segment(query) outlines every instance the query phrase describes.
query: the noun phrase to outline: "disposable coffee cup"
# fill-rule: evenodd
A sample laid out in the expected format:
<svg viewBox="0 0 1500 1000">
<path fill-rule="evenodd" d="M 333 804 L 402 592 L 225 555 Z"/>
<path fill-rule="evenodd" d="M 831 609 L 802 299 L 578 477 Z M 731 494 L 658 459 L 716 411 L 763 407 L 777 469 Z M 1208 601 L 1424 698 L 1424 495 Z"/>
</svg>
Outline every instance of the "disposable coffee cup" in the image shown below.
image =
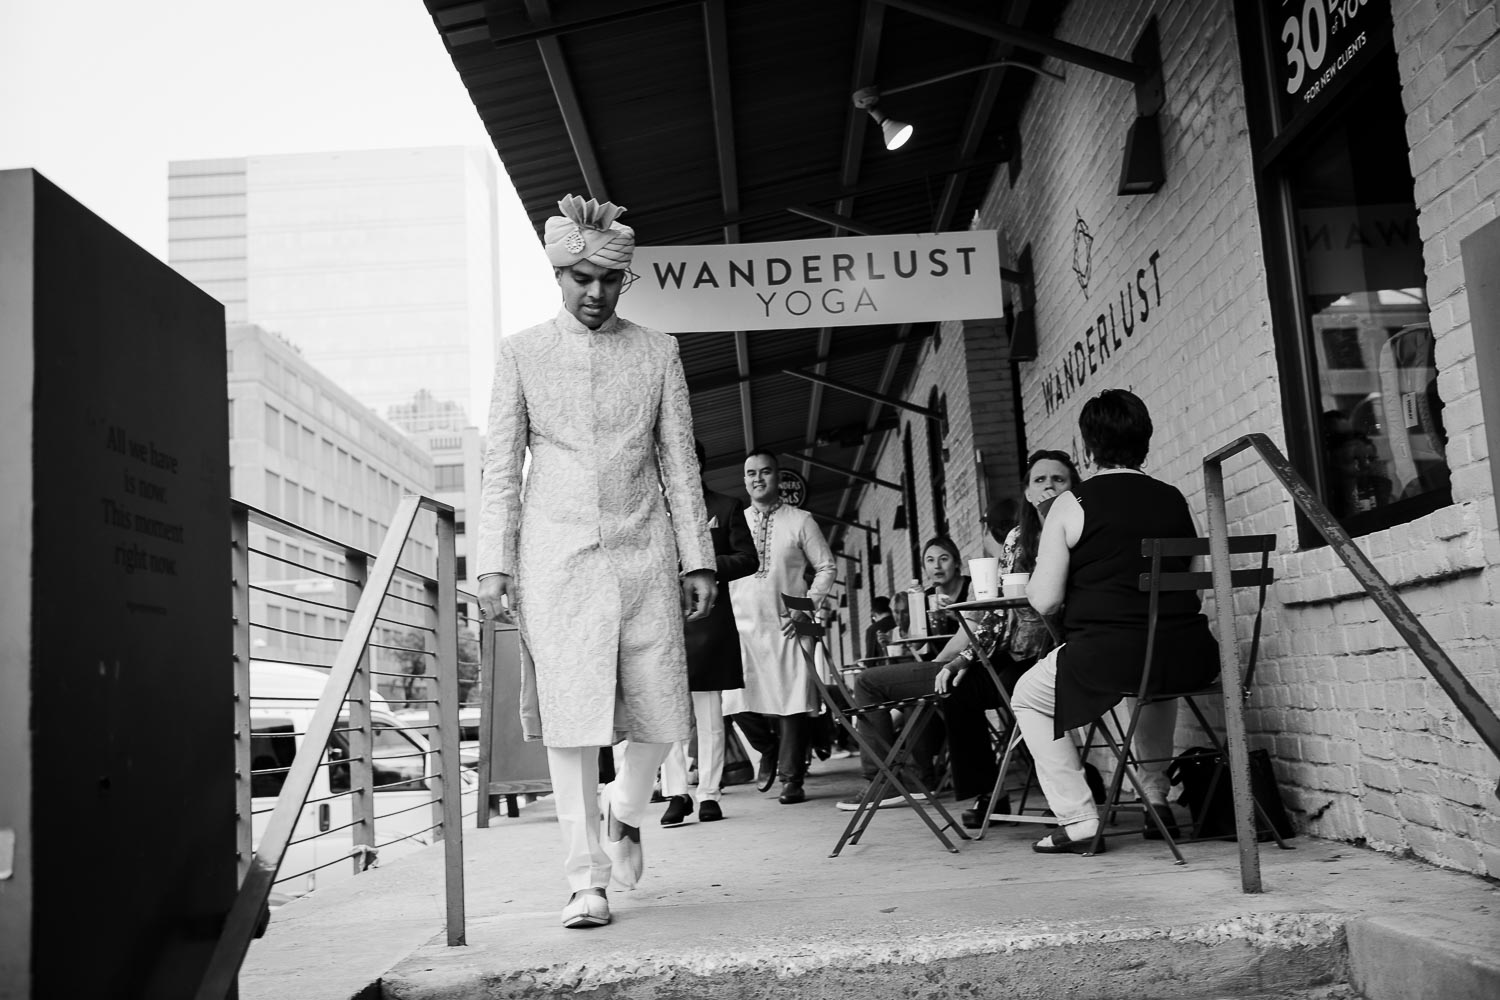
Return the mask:
<svg viewBox="0 0 1500 1000">
<path fill-rule="evenodd" d="M 971 589 L 976 600 L 994 599 L 1000 595 L 999 578 L 999 559 L 994 557 L 969 559 Z"/>
<path fill-rule="evenodd" d="M 1003 596 L 1008 597 L 1025 597 L 1027 584 L 1030 577 L 1030 573 L 1009 573 L 1003 575 L 1002 580 Z"/>
</svg>

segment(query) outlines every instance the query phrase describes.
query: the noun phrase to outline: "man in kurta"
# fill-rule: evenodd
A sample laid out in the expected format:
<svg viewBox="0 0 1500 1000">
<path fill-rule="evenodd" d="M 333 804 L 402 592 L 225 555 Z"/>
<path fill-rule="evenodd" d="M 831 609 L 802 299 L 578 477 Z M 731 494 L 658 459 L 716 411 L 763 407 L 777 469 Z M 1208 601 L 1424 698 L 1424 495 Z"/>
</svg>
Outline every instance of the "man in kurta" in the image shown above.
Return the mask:
<svg viewBox="0 0 1500 1000">
<path fill-rule="evenodd" d="M 682 623 L 707 617 L 716 598 L 715 566 L 696 460 L 688 392 L 675 338 L 631 323 L 614 313 L 635 244 L 633 231 L 614 220 L 623 209 L 569 196 L 545 226 L 544 245 L 562 292 L 563 307 L 555 318 L 499 341 L 482 490 L 481 530 L 477 555 L 481 607 L 489 618 L 514 616 L 533 667 L 537 716 L 522 712 L 547 747 L 550 776 L 566 850 L 565 871 L 572 894 L 563 912 L 564 927 L 591 927 L 610 922 L 607 887 L 633 888 L 644 869 L 640 838 L 655 774 L 671 744 L 689 736 L 691 713 Z M 598 791 L 598 748 L 629 740 L 617 775 L 607 791 L 602 830 Z"/>
<path fill-rule="evenodd" d="M 835 561 L 829 546 L 809 513 L 781 502 L 779 465 L 774 453 L 758 450 L 745 457 L 744 482 L 752 504 L 745 512 L 760 561 L 755 573 L 730 583 L 744 669 L 744 691 L 725 693 L 726 712 L 745 713 L 735 719 L 762 757 L 762 771 L 773 760 L 782 783 L 779 800 L 783 805 L 805 802 L 804 782 L 812 718 L 821 708 L 780 596 L 805 596 L 817 604 L 829 593 L 835 578 Z M 756 715 L 775 717 L 775 726 L 765 725 Z M 804 581 L 808 566 L 815 571 L 810 587 Z"/>
</svg>

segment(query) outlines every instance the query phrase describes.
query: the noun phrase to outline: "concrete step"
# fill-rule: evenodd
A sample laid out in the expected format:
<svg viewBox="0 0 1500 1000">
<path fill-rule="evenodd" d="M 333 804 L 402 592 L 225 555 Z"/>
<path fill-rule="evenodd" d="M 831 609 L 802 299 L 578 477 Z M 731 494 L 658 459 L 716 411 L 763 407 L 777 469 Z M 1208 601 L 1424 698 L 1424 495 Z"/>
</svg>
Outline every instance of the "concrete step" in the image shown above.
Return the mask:
<svg viewBox="0 0 1500 1000">
<path fill-rule="evenodd" d="M 404 998 L 533 997 L 574 993 L 597 998 L 802 997 L 953 997 L 1244 998 L 1280 996 L 1346 1000 L 1395 977 L 1361 956 L 1398 954 L 1361 924 L 1369 949 L 1347 946 L 1354 923 L 1384 920 L 1439 942 L 1466 941 L 1471 954 L 1500 956 L 1500 885 L 1354 846 L 1299 837 L 1288 852 L 1263 844 L 1264 894 L 1241 893 L 1235 845 L 1215 842 L 1184 846 L 1187 865 L 1175 866 L 1164 846 L 1123 827 L 1111 830 L 1108 854 L 1092 858 L 1037 855 L 1029 848 L 1042 829 L 1004 825 L 948 854 L 909 809 L 881 810 L 860 843 L 828 857 L 848 816 L 833 805 L 860 788 L 856 762 L 832 761 L 815 766 L 805 805 L 783 806 L 743 785 L 726 790 L 723 822 L 643 829 L 648 870 L 639 890 L 610 894 L 615 923 L 589 932 L 561 929 L 558 918 L 567 894 L 550 798 L 484 830 L 466 830 L 467 946 L 444 946 L 441 851 L 432 849 L 280 907 L 265 938 L 254 943 L 240 981 L 241 1000 L 347 1000 L 362 993 Z M 1500 997 L 1489 980 L 1459 990 L 1445 985 L 1444 1000 Z M 1420 979 L 1454 982 L 1423 959 Z M 1377 1000 L 1418 995 L 1399 983 Z"/>
<path fill-rule="evenodd" d="M 567 960 L 502 970 L 469 961 L 456 950 L 430 946 L 380 979 L 384 1000 L 518 1000 L 576 994 L 622 1000 L 841 998 L 923 1000 L 1004 997 L 1014 1000 L 1066 997 L 1078 1000 L 1320 997 L 1353 995 L 1307 992 L 1345 979 L 1343 920 L 1334 914 L 1271 914 L 1179 925 L 1121 927 L 1111 919 L 996 929 L 985 921 L 973 930 L 924 933 L 929 915 L 920 912 L 886 926 L 884 934 L 848 938 L 804 922 L 805 912 L 761 904 L 740 909 L 732 920 L 748 932 L 790 917 L 775 935 L 748 934 L 731 950 L 723 939 L 724 916 L 687 906 L 675 913 L 652 912 L 650 934 L 634 926 L 627 947 L 618 947 L 605 930 L 572 933 L 578 946 Z M 627 911 L 629 923 L 640 921 L 640 911 Z"/>
<path fill-rule="evenodd" d="M 1493 1000 L 1500 997 L 1500 912 L 1492 911 L 1475 919 L 1454 919 L 1440 915 L 1426 915 L 1414 920 L 1409 916 L 1372 916 L 1351 920 L 1346 928 L 1351 982 L 1369 1000 Z"/>
</svg>

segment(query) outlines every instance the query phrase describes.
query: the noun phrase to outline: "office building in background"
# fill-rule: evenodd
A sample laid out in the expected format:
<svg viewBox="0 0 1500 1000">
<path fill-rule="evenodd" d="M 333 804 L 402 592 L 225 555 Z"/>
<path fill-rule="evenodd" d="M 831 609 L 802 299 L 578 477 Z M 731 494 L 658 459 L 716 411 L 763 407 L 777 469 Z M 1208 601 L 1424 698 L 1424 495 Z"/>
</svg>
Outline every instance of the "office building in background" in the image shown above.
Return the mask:
<svg viewBox="0 0 1500 1000">
<path fill-rule="evenodd" d="M 295 344 L 304 359 L 382 417 L 423 393 L 434 407 L 462 408 L 462 425 L 480 425 L 488 409 L 487 388 L 499 320 L 497 168 L 493 153 L 473 147 L 434 148 L 287 154 L 172 162 L 169 166 L 169 264 L 225 304 L 228 323 L 253 323 Z"/>
</svg>

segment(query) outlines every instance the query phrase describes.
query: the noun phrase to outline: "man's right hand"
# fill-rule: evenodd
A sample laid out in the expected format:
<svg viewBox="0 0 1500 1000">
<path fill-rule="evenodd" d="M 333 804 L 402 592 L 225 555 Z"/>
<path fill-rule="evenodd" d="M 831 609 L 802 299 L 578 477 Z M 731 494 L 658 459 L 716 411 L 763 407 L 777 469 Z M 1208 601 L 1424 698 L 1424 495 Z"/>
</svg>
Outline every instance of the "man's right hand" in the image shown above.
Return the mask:
<svg viewBox="0 0 1500 1000">
<path fill-rule="evenodd" d="M 516 608 L 516 599 L 513 578 L 510 574 L 498 573 L 485 575 L 478 580 L 480 606 L 488 620 L 515 623 L 511 613 Z"/>
</svg>

